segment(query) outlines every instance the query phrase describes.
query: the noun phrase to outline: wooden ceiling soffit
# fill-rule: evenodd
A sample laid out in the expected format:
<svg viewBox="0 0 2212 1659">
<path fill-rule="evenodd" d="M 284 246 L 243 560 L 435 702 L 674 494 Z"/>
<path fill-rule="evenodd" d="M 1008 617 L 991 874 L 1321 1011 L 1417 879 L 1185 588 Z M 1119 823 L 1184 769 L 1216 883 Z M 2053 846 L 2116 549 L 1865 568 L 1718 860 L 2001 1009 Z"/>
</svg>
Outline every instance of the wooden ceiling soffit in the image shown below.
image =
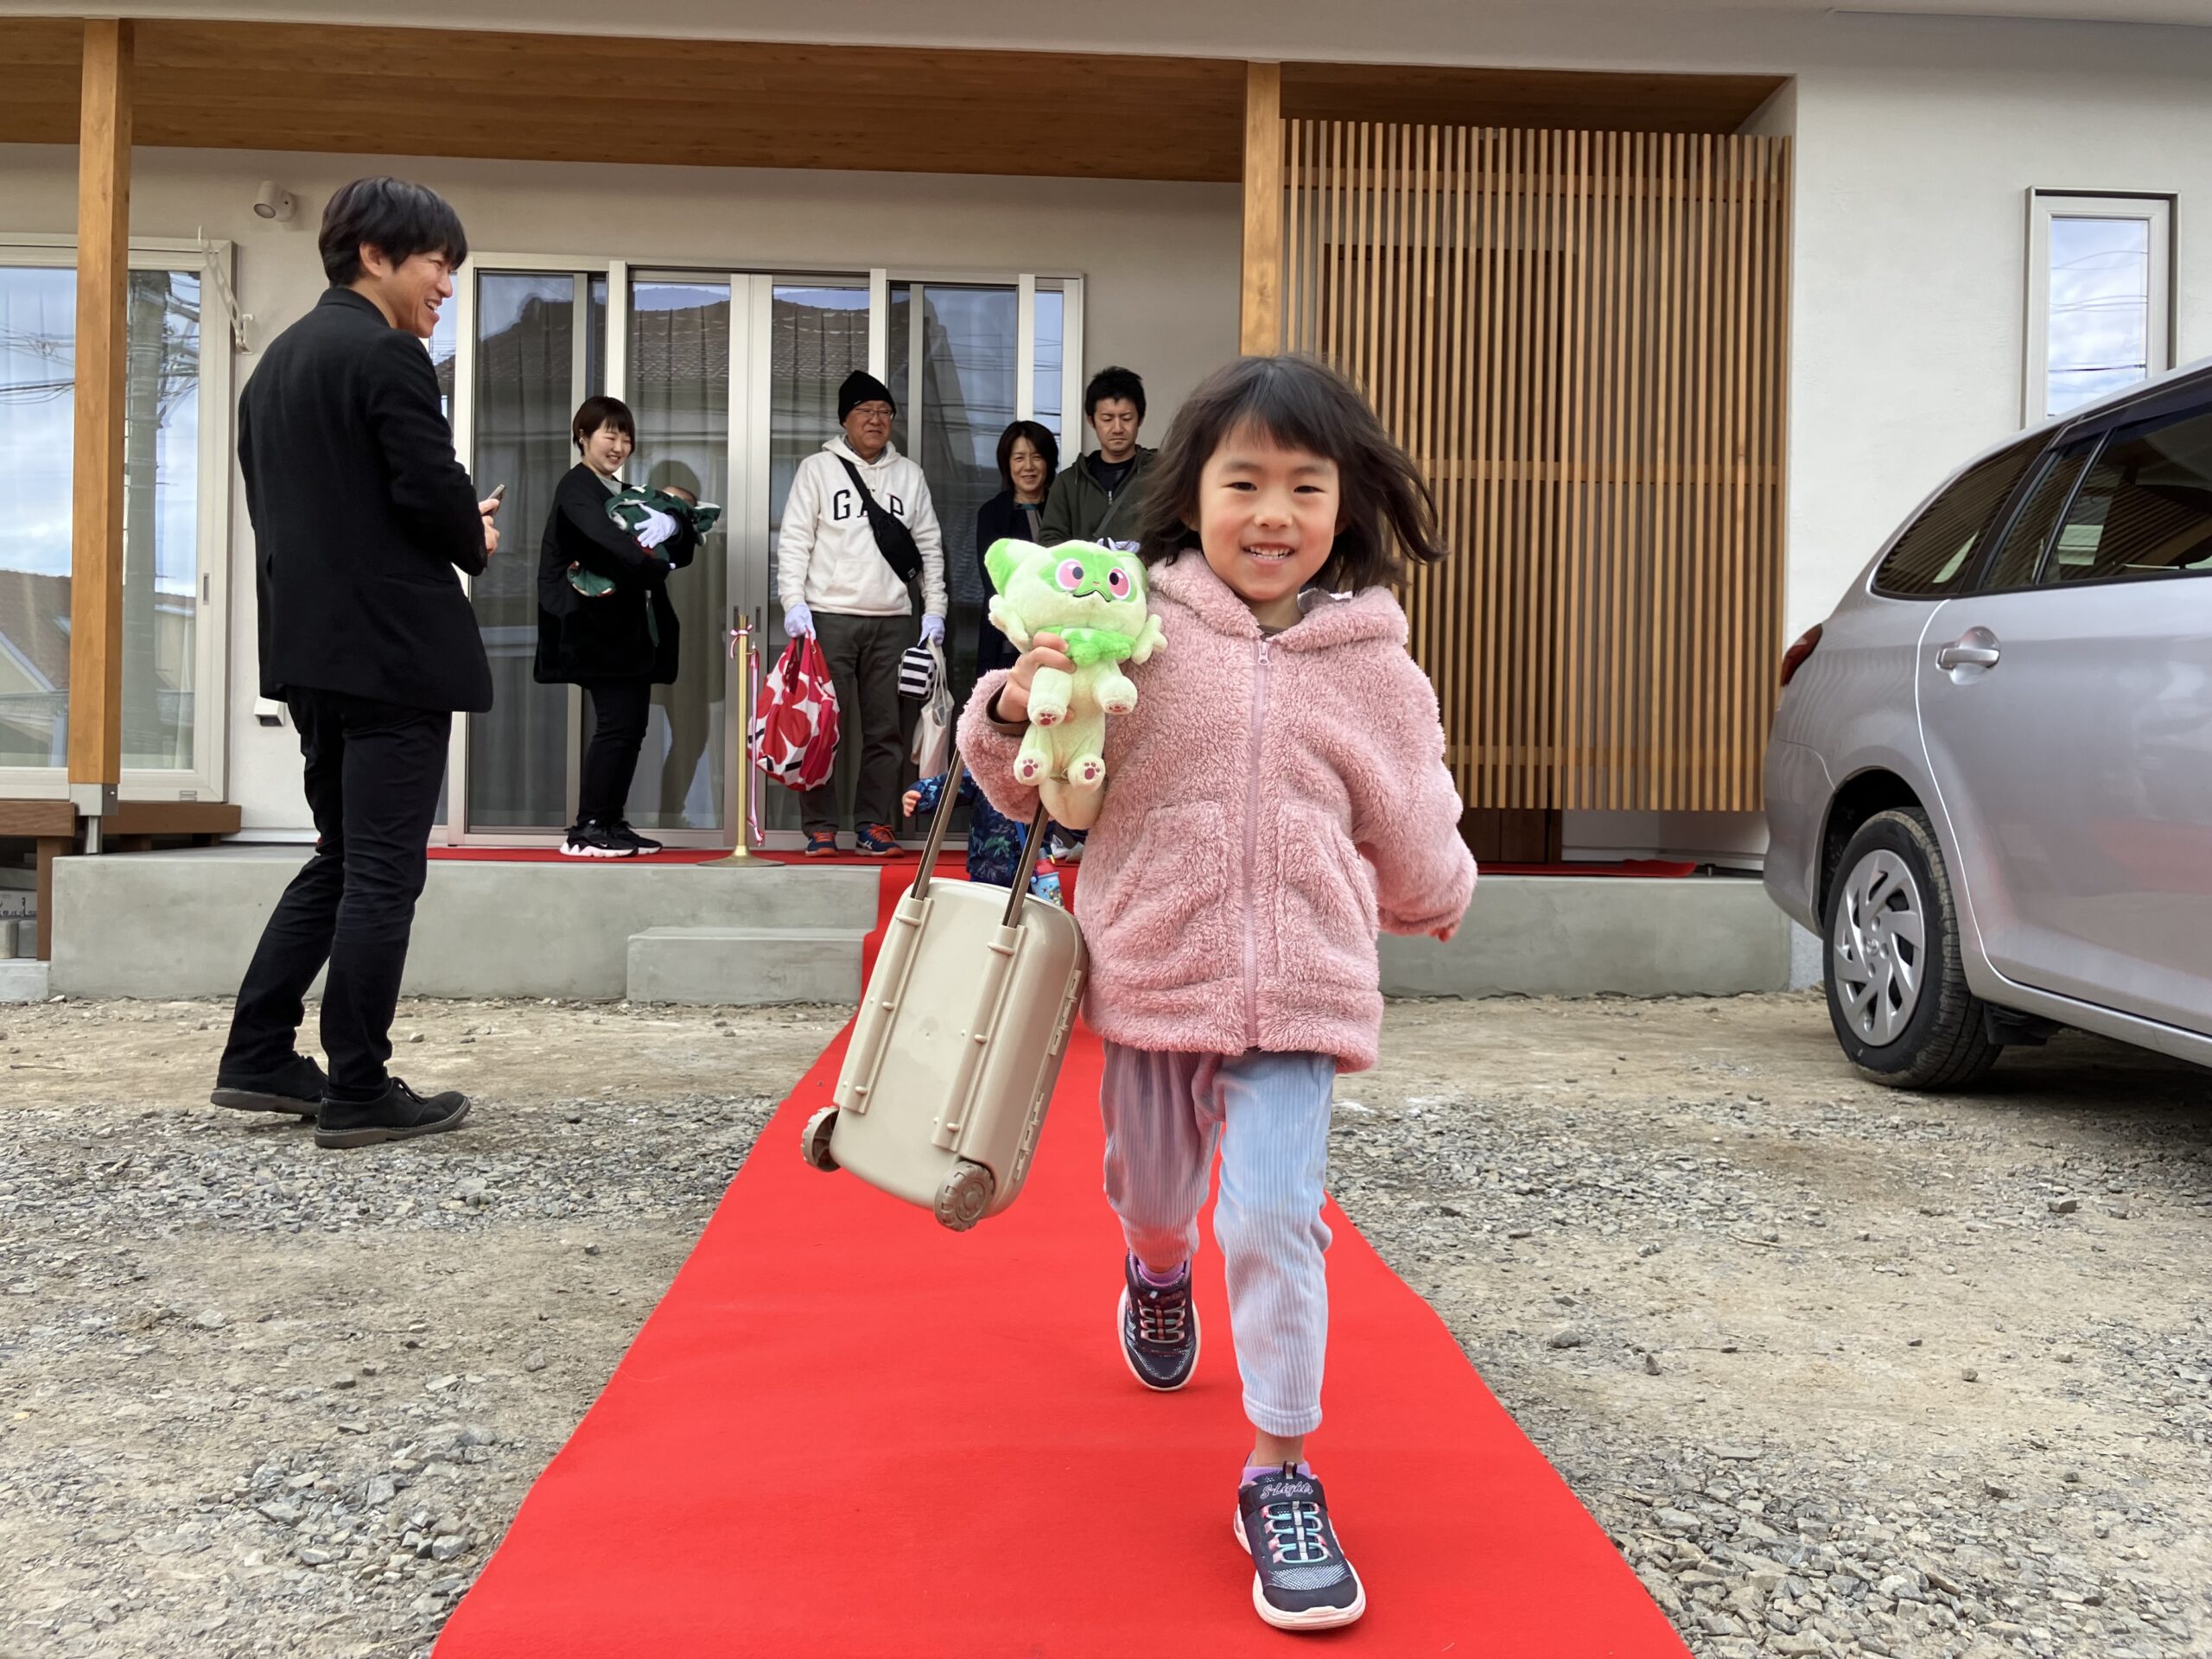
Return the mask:
<svg viewBox="0 0 2212 1659">
<path fill-rule="evenodd" d="M 845 169 L 1235 182 L 1242 177 L 1245 67 L 1229 60 L 614 38 L 317 25 L 142 20 L 137 25 L 137 144 L 567 162 Z M 1781 83 L 1773 78 L 1637 75 L 1360 66 L 1285 65 L 1282 109 L 1288 118 L 1732 131 Z M 0 47 L 14 67 L 0 113 L 0 142 L 74 143 L 82 26 L 77 19 L 0 19 Z"/>
<path fill-rule="evenodd" d="M 1782 76 L 1599 73 L 1523 69 L 1326 64 L 1285 64 L 1282 82 L 1282 114 L 1289 119 L 1561 130 L 1611 130 L 1681 133 L 1737 131 L 1787 80 Z"/>
<path fill-rule="evenodd" d="M 143 145 L 415 155 L 547 161 L 1232 181 L 1241 177 L 1244 66 L 1230 60 L 610 38 L 308 25 L 148 21 L 139 23 L 137 140 Z M 0 142 L 74 143 L 79 23 L 67 20 L 0 21 L 14 82 L 0 111 Z"/>
</svg>

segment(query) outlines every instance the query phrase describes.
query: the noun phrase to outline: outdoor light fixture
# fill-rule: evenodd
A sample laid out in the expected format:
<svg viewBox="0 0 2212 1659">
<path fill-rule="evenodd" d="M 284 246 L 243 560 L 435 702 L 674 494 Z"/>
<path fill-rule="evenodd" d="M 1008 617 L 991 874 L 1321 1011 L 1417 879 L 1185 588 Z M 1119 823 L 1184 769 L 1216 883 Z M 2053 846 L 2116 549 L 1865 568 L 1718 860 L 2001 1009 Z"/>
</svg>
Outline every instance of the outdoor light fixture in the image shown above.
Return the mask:
<svg viewBox="0 0 2212 1659">
<path fill-rule="evenodd" d="M 263 181 L 253 204 L 253 212 L 263 219 L 281 222 L 289 220 L 296 208 L 294 197 L 272 181 Z"/>
</svg>

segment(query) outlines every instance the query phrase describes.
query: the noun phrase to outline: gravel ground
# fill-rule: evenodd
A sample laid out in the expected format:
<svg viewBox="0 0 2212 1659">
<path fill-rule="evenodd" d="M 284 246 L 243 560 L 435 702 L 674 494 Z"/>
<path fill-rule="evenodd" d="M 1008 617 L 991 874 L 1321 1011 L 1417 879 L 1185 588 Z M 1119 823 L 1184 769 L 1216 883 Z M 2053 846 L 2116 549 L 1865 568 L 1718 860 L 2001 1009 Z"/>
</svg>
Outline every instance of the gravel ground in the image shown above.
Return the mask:
<svg viewBox="0 0 2212 1659">
<path fill-rule="evenodd" d="M 1700 1656 L 1876 1654 L 1899 1659 L 2144 1659 L 2212 1654 L 2212 1075 L 2074 1036 L 2008 1060 L 1982 1092 L 1938 1100 L 1861 1085 L 1843 1068 L 1814 998 L 1398 1004 L 1390 1012 L 1383 1067 L 1340 1084 L 1334 1187 L 1386 1257 L 1437 1306 L 1485 1378 L 1583 1497 Z M 228 1013 L 216 1003 L 60 1004 L 0 1010 L 8 1135 L 0 1146 L 0 1656 L 419 1656 L 673 1274 L 772 1105 L 836 1028 L 842 1010 L 696 1011 L 505 1003 L 405 1005 L 397 1068 L 416 1083 L 473 1088 L 480 1116 L 465 1134 L 363 1154 L 319 1154 L 300 1126 L 200 1105 Z"/>
</svg>

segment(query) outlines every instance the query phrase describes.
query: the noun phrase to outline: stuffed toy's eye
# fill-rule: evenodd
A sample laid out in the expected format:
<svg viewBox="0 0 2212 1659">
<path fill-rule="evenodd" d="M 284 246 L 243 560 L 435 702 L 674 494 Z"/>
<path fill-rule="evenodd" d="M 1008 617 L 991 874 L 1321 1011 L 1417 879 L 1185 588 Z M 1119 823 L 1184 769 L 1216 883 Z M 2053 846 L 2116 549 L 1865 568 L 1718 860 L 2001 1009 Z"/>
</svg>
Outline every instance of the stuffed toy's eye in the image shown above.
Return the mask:
<svg viewBox="0 0 2212 1659">
<path fill-rule="evenodd" d="M 1124 569 L 1117 568 L 1110 571 L 1107 579 L 1108 590 L 1115 599 L 1126 599 L 1131 592 L 1131 582 L 1128 573 Z"/>
<path fill-rule="evenodd" d="M 1083 584 L 1086 574 L 1080 561 L 1071 559 L 1060 563 L 1056 573 L 1058 585 L 1065 591 L 1073 593 Z"/>
</svg>

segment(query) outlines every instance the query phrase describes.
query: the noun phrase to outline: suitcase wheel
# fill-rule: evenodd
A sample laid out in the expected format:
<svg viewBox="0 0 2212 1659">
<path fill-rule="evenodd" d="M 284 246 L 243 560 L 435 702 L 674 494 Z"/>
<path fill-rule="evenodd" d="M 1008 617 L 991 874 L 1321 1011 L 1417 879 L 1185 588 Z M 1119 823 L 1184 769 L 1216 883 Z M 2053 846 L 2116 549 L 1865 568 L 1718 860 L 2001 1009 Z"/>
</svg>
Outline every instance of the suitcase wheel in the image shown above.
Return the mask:
<svg viewBox="0 0 2212 1659">
<path fill-rule="evenodd" d="M 941 1185 L 935 1207 L 936 1217 L 947 1228 L 956 1231 L 967 1230 L 983 1217 L 988 1209 L 995 1187 L 995 1179 L 986 1166 L 961 1159 Z"/>
<path fill-rule="evenodd" d="M 836 1171 L 841 1166 L 830 1149 L 831 1135 L 839 1112 L 836 1107 L 819 1109 L 810 1116 L 804 1128 L 802 1149 L 805 1160 L 815 1168 L 825 1172 Z"/>
</svg>

